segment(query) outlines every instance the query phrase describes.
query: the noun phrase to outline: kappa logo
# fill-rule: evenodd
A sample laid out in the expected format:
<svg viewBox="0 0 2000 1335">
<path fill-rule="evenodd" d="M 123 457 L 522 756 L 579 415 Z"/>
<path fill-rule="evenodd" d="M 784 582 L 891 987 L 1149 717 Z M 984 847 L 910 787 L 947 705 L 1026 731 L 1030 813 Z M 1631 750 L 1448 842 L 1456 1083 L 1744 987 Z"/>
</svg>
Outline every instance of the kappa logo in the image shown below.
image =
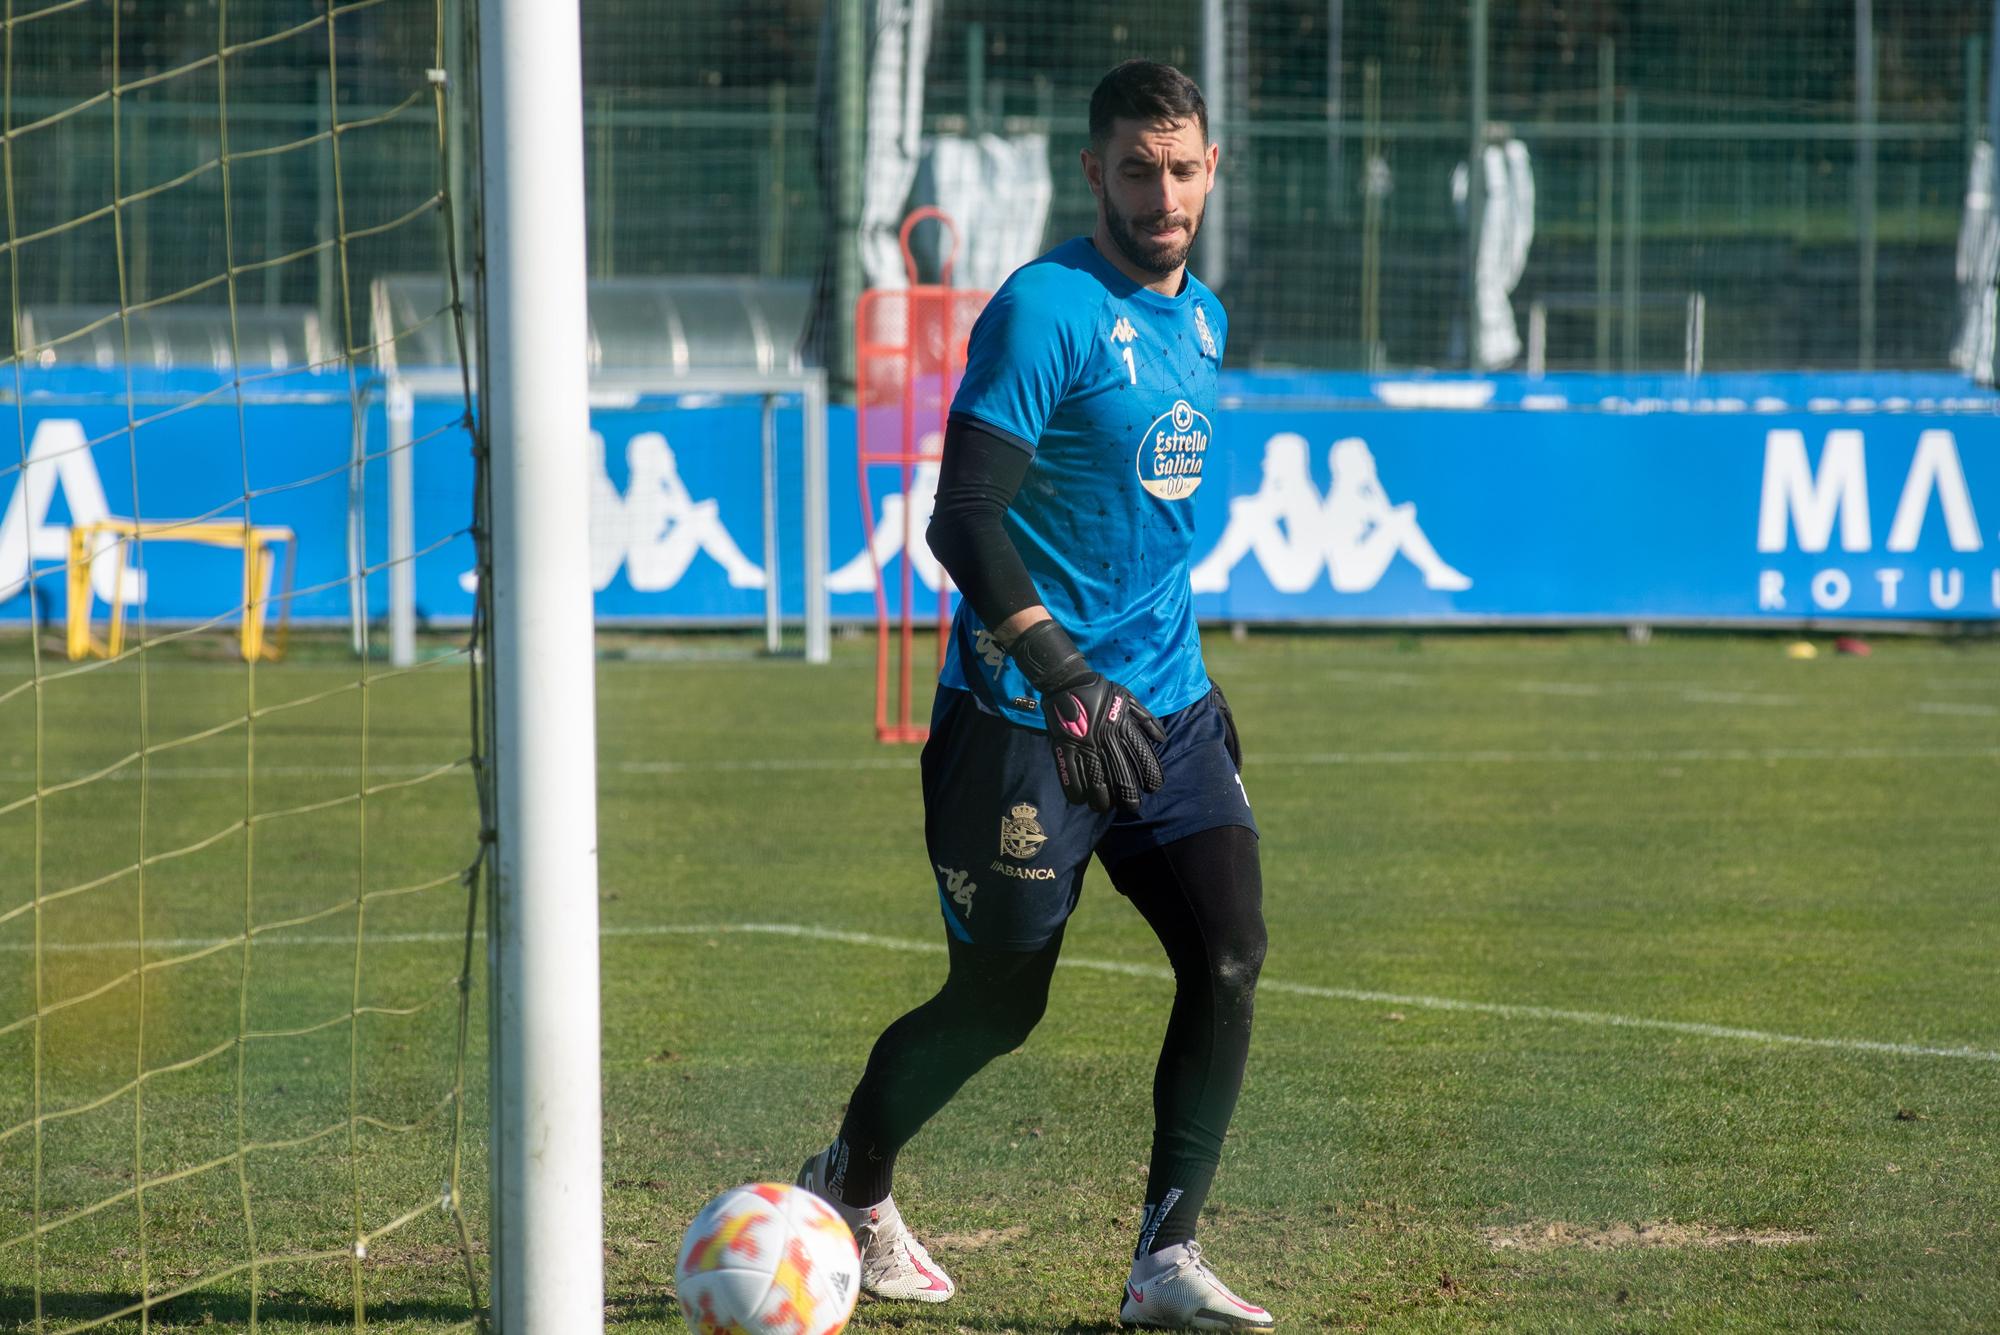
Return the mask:
<svg viewBox="0 0 2000 1335">
<path fill-rule="evenodd" d="M 1349 437 L 1336 442 L 1328 452 L 1331 486 L 1323 498 L 1309 471 L 1307 440 L 1297 433 L 1282 432 L 1267 440 L 1259 490 L 1230 500 L 1228 521 L 1216 547 L 1191 570 L 1191 588 L 1198 593 L 1227 591 L 1232 568 L 1253 554 L 1273 588 L 1280 593 L 1301 593 L 1313 587 L 1324 572 L 1336 592 L 1357 594 L 1374 588 L 1399 556 L 1417 567 L 1427 588 L 1450 593 L 1470 589 L 1473 581 L 1442 559 L 1419 525 L 1415 504 L 1392 502 L 1378 477 L 1375 459 L 1363 439 Z"/>
<path fill-rule="evenodd" d="M 1198 301 L 1194 307 L 1195 324 L 1204 355 L 1212 359 L 1218 357 L 1218 350 L 1213 334 L 1206 317 L 1204 307 Z"/>
<path fill-rule="evenodd" d="M 971 916 L 973 897 L 977 889 L 976 883 L 969 881 L 969 871 L 949 868 L 940 864 L 935 868 L 942 881 L 942 888 L 952 901 L 958 905 L 967 919 Z"/>
<path fill-rule="evenodd" d="M 1002 853 L 1007 857 L 1022 861 L 1033 860 L 1048 837 L 1037 820 L 1039 810 L 1031 804 L 1021 803 L 1012 807 L 1011 811 L 1002 818 L 1000 840 Z"/>
<path fill-rule="evenodd" d="M 765 586 L 764 570 L 745 556 L 723 522 L 716 499 L 696 499 L 680 475 L 674 451 L 662 432 L 643 432 L 630 437 L 624 448 L 629 482 L 621 494 L 605 469 L 606 443 L 601 433 L 590 432 L 593 469 L 591 489 L 591 558 L 593 587 L 604 590 L 622 567 L 633 591 L 656 592 L 676 587 L 698 556 L 705 555 L 723 568 L 730 588 L 759 590 Z"/>
<path fill-rule="evenodd" d="M 936 460 L 942 448 L 942 434 L 933 430 L 920 436 L 917 452 L 925 457 L 912 468 L 907 491 L 892 491 L 880 497 L 879 516 L 864 547 L 826 576 L 826 587 L 833 593 L 869 593 L 876 588 L 877 571 L 889 572 L 898 556 L 907 556 L 918 579 L 932 591 L 949 587 L 949 576 L 930 549 L 926 534 L 934 509 L 940 466 Z M 907 554 L 904 549 L 904 536 L 911 538 Z"/>
<path fill-rule="evenodd" d="M 993 674 L 997 678 L 1006 661 L 1006 653 L 990 630 L 982 628 L 975 633 L 974 647 L 976 652 Z"/>
<path fill-rule="evenodd" d="M 1112 341 L 1121 345 L 1128 345 L 1136 340 L 1138 336 L 1136 329 L 1131 323 L 1128 317 L 1121 315 L 1116 322 L 1110 334 Z"/>
</svg>

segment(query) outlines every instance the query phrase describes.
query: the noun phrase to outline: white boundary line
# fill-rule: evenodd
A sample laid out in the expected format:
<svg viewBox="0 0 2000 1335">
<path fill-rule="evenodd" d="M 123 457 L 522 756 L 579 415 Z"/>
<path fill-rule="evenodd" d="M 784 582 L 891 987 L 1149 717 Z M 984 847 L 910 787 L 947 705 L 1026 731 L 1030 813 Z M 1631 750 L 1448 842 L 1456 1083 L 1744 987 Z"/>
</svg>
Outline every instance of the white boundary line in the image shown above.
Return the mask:
<svg viewBox="0 0 2000 1335">
<path fill-rule="evenodd" d="M 1414 764 L 1555 764 L 1723 762 L 1834 762 L 1981 759 L 2000 759 L 2000 746 L 1972 746 L 1964 747 L 1853 747 L 1831 748 L 1799 747 L 1728 747 L 1657 749 L 1580 749 L 1514 750 L 1510 749 L 1334 752 L 1249 757 L 1249 764 L 1279 767 Z"/>
<path fill-rule="evenodd" d="M 1430 764 L 1559 764 L 1920 761 L 2000 759 L 2000 745 L 1948 747 L 1724 747 L 1661 749 L 1515 749 L 1339 751 L 1251 756 L 1252 766 L 1305 767 Z M 622 775 L 657 775 L 747 773 L 909 771 L 919 767 L 914 756 L 794 757 L 700 761 L 626 761 L 605 763 L 602 770 Z M 148 780 L 216 781 L 242 778 L 243 767 L 151 765 L 145 771 Z M 275 778 L 359 778 L 358 766 L 258 765 L 257 775 Z M 368 766 L 370 780 L 421 775 L 439 768 L 435 765 L 382 764 Z M 105 776 L 100 782 L 138 782 L 141 770 L 136 763 Z M 33 783 L 32 771 L 0 770 L 0 782 Z M 49 775 L 51 782 L 66 782 L 83 774 Z M 1949 713 L 1974 712 L 1959 707 Z"/>
<path fill-rule="evenodd" d="M 1732 706 L 1790 707 L 1819 702 L 1799 694 L 1697 681 L 1651 680 L 1577 681 L 1525 678 L 1521 679 L 1487 679 L 1473 683 L 1487 690 L 1505 690 L 1520 694 L 1591 699 L 1634 694 L 1669 695 L 1686 704 Z M 1333 667 L 1318 669 L 1319 676 L 1361 686 L 1430 689 L 1457 685 L 1467 680 L 1446 670 L 1418 671 Z M 1919 684 L 1926 690 L 1992 690 L 1994 682 L 1981 679 L 1926 679 Z M 2000 705 L 1974 705 L 1963 712 L 1981 717 L 2000 715 Z M 1962 712 L 1948 707 L 1939 711 L 1922 702 L 1910 706 L 1917 713 Z M 1254 684 L 1241 688 L 1245 694 L 1261 694 L 1268 688 Z"/>
<path fill-rule="evenodd" d="M 1975 717 L 2000 717 L 2000 706 L 1970 702 L 1923 701 L 1911 706 L 1915 712 L 1927 714 Z"/>
<path fill-rule="evenodd" d="M 1656 1031 L 1710 1039 L 1855 1052 L 2000 1063 L 2000 1052 L 1970 1047 L 1944 1047 L 1856 1038 L 1803 1036 L 1756 1029 L 1512 1003 L 1483 1002 L 1436 996 L 1301 984 L 1265 978 L 1258 985 L 1262 993 L 1484 1015 L 1510 1019 Z M 929 955 L 946 954 L 944 943 L 797 924 L 735 923 L 608 926 L 600 931 L 604 939 L 718 935 L 775 936 Z M 1066 955 L 1058 967 L 1171 982 L 1174 974 L 1166 967 Z M 371 944 L 436 944 L 463 942 L 462 932 L 368 934 Z M 49 953 L 138 950 L 137 940 L 86 944 L 53 944 L 42 946 Z M 352 946 L 353 936 L 317 935 L 308 937 L 269 937 L 260 944 Z M 148 949 L 182 950 L 217 944 L 216 937 L 148 940 Z M 0 944 L 0 952 L 22 953 L 33 949 L 32 944 Z"/>
</svg>

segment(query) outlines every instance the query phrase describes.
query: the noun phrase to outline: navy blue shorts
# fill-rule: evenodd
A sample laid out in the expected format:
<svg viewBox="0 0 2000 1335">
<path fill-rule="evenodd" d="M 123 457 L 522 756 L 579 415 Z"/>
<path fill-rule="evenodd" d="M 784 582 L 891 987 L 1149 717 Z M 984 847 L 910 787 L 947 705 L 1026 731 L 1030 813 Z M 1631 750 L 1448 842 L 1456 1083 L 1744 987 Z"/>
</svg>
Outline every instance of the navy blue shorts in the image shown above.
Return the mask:
<svg viewBox="0 0 2000 1335">
<path fill-rule="evenodd" d="M 947 928 L 959 940 L 1003 949 L 1032 950 L 1047 944 L 1074 910 L 1088 860 L 1095 852 L 1107 867 L 1203 830 L 1230 824 L 1257 830 L 1245 791 L 1225 741 L 1227 726 L 1216 692 L 1161 720 L 1168 738 L 1161 753 L 1164 787 L 1145 796 L 1137 813 L 1098 813 L 1064 799 L 1046 735 L 982 712 L 967 691 L 940 687 L 936 696 L 929 738 L 921 754 L 926 840 Z"/>
</svg>

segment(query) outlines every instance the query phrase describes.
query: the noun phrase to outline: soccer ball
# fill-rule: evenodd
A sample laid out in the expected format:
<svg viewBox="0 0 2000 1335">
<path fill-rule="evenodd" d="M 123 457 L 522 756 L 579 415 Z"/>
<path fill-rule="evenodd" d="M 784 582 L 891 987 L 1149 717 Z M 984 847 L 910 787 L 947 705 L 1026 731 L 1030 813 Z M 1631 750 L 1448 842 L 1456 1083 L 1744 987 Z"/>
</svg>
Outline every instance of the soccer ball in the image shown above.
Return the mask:
<svg viewBox="0 0 2000 1335">
<path fill-rule="evenodd" d="M 677 1298 L 689 1329 L 704 1335 L 833 1335 L 845 1327 L 857 1300 L 860 1283 L 860 1256 L 850 1228 L 830 1206 L 808 1191 L 788 1184 L 760 1183 L 730 1189 L 709 1202 L 686 1229 L 676 1266 Z"/>
</svg>

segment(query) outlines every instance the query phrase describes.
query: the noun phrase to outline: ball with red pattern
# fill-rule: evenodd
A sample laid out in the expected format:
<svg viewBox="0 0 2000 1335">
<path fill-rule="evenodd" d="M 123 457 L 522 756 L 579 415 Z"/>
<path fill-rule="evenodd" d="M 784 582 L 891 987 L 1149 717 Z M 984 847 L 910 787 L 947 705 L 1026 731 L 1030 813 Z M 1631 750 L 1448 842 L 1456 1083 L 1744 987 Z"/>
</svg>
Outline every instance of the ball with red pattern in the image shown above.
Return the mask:
<svg viewBox="0 0 2000 1335">
<path fill-rule="evenodd" d="M 711 1200 L 687 1227 L 676 1266 L 676 1293 L 689 1329 L 703 1335 L 834 1335 L 845 1327 L 859 1294 L 860 1258 L 851 1230 L 831 1207 L 809 1192 L 788 1184 L 760 1183 L 734 1188 Z"/>
</svg>

